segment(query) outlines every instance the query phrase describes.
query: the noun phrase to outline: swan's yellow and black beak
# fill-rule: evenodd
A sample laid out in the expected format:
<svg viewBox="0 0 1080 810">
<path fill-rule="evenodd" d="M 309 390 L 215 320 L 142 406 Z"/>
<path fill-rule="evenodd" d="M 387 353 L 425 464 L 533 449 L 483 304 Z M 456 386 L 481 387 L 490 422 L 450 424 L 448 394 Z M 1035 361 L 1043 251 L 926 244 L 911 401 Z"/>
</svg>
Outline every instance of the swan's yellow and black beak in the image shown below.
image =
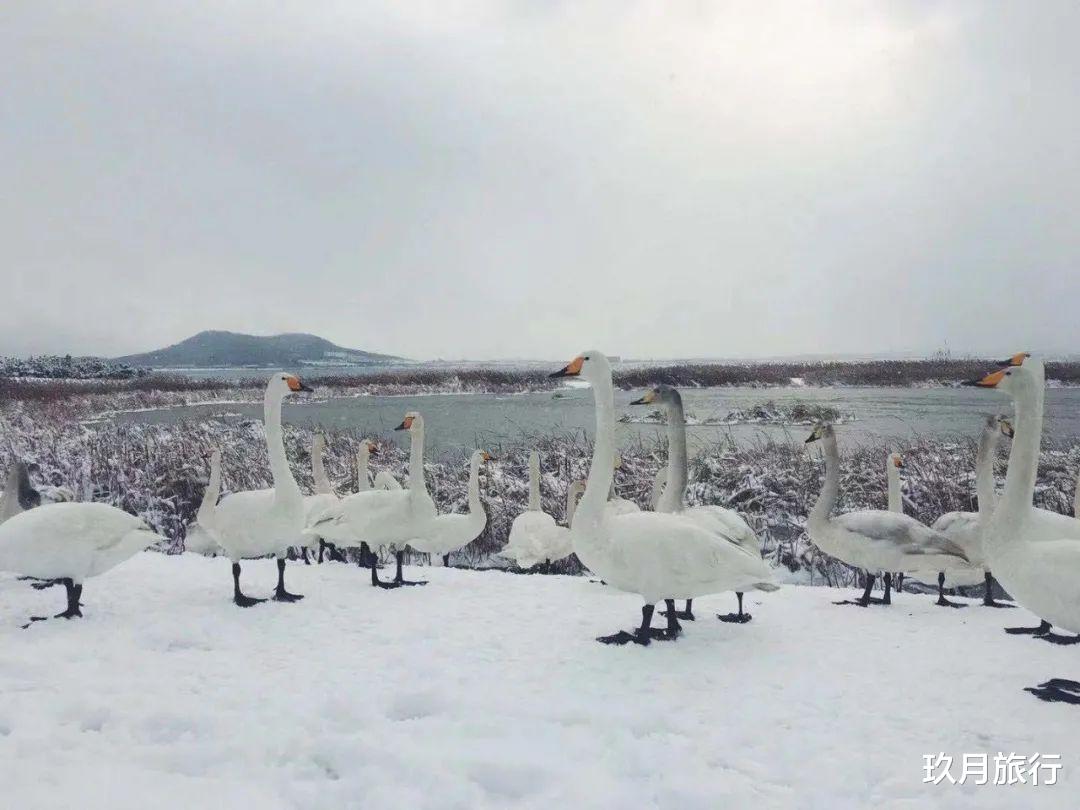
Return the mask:
<svg viewBox="0 0 1080 810">
<path fill-rule="evenodd" d="M 1014 367 L 1023 365 L 1024 360 L 1031 357 L 1031 353 L 1027 352 L 1020 352 L 1003 361 L 1000 361 L 999 365 L 1006 367 Z"/>
<path fill-rule="evenodd" d="M 556 372 L 549 374 L 549 378 L 574 377 L 580 375 L 584 361 L 584 356 L 578 356 L 562 369 Z"/>
<path fill-rule="evenodd" d="M 893 461 L 895 467 L 899 469 L 903 469 L 904 465 L 901 456 L 894 456 Z"/>
<path fill-rule="evenodd" d="M 408 414 L 404 419 L 401 424 L 394 428 L 395 431 L 407 430 L 411 429 L 414 419 L 414 417 Z"/>
<path fill-rule="evenodd" d="M 489 462 L 494 461 L 497 459 L 488 452 L 484 451 L 481 457 L 483 462 Z"/>
<path fill-rule="evenodd" d="M 986 375 L 982 378 L 977 380 L 964 381 L 962 385 L 970 387 L 989 388 L 995 388 L 1005 376 L 1005 369 L 1000 369 Z"/>
<path fill-rule="evenodd" d="M 378 447 L 372 442 L 368 442 L 367 445 L 369 455 L 374 456 L 378 456 L 379 454 Z"/>
<path fill-rule="evenodd" d="M 287 376 L 287 384 L 291 392 L 306 392 L 313 393 L 314 389 L 306 385 L 297 377 L 293 375 Z"/>
<path fill-rule="evenodd" d="M 1013 438 L 1015 432 L 1011 421 L 1007 419 L 1001 419 L 999 423 L 1002 434 L 1011 439 Z"/>
<path fill-rule="evenodd" d="M 652 404 L 656 398 L 656 394 L 655 390 L 650 390 L 638 399 L 631 402 L 630 405 L 645 405 Z"/>
</svg>

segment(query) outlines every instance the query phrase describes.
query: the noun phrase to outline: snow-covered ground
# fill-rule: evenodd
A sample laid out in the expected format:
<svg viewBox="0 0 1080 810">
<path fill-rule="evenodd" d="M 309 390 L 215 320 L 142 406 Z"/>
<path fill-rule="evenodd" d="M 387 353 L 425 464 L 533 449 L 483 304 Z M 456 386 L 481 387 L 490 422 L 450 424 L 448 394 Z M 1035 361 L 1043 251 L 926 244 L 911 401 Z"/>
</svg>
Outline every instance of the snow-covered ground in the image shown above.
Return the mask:
<svg viewBox="0 0 1080 810">
<path fill-rule="evenodd" d="M 678 642 L 621 648 L 598 645 L 594 636 L 634 625 L 640 602 L 581 577 L 543 577 L 435 568 L 407 569 L 407 577 L 430 579 L 427 587 L 382 591 L 368 587 L 364 571 L 346 565 L 288 566 L 288 587 L 308 597 L 297 605 L 267 603 L 246 611 L 233 607 L 227 560 L 146 553 L 86 585 L 84 619 L 18 626 L 30 614 L 57 613 L 64 598 L 59 590 L 36 591 L 8 574 L 0 577 L 0 784 L 4 807 L 19 808 L 348 808 L 640 808 L 1073 808 L 1080 783 L 1080 708 L 1040 702 L 1021 689 L 1053 676 L 1080 677 L 1080 650 L 1003 634 L 1002 625 L 1034 621 L 1024 610 L 941 609 L 928 596 L 898 595 L 892 608 L 834 606 L 847 592 L 796 586 L 748 598 L 754 621 L 744 626 L 719 623 L 713 614 L 733 609 L 733 596 L 723 595 L 695 602 L 698 619 Z M 1061 754 L 1063 767 L 1055 786 L 923 785 L 923 754 L 1000 753 Z M 276 577 L 272 560 L 244 565 L 244 587 L 252 595 L 269 595 Z"/>
</svg>

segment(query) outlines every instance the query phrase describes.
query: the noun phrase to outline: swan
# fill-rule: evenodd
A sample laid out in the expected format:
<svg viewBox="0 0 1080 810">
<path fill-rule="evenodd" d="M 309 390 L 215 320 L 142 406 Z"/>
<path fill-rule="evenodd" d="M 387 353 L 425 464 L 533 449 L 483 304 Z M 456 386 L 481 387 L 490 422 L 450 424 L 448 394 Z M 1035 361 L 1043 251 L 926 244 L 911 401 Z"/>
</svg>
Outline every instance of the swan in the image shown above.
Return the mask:
<svg viewBox="0 0 1080 810">
<path fill-rule="evenodd" d="M 221 453 L 219 449 L 214 449 L 211 454 L 209 478 L 195 522 L 188 526 L 184 541 L 184 550 L 209 557 L 223 550 L 214 535 L 207 527 L 213 520 L 213 513 L 220 493 L 221 477 Z"/>
<path fill-rule="evenodd" d="M 305 508 L 304 499 L 286 458 L 281 427 L 281 411 L 284 398 L 296 392 L 312 392 L 295 374 L 279 373 L 269 377 L 264 396 L 264 414 L 265 436 L 274 488 L 233 493 L 207 511 L 206 523 L 200 515 L 200 524 L 212 533 L 231 561 L 234 589 L 233 601 L 239 607 L 249 607 L 264 601 L 244 595 L 240 589 L 241 560 L 272 554 L 277 556 L 278 580 L 273 599 L 277 601 L 294 602 L 303 597 L 286 591 L 284 583 L 285 555 L 289 547 L 295 545 L 305 522 Z"/>
<path fill-rule="evenodd" d="M 80 599 L 85 580 L 106 572 L 158 541 L 165 542 L 142 519 L 109 505 L 98 503 L 55 503 L 21 512 L 0 525 L 0 569 L 42 580 L 54 580 L 64 585 L 67 593 L 67 609 L 54 617 L 68 619 L 81 616 Z M 45 617 L 32 617 L 30 621 L 40 621 Z"/>
<path fill-rule="evenodd" d="M 941 526 L 942 519 L 940 518 L 931 528 L 944 534 L 963 548 L 971 564 L 952 568 L 947 571 L 923 571 L 901 572 L 897 576 L 900 584 L 904 575 L 908 575 L 920 582 L 929 583 L 936 580 L 938 587 L 938 599 L 936 605 L 963 609 L 964 605 L 945 599 L 944 588 L 947 577 L 951 586 L 971 586 L 983 582 L 983 574 L 981 569 L 975 567 L 980 554 L 976 538 L 974 542 L 966 542 L 969 538 L 956 536 L 955 532 L 950 532 Z M 886 466 L 888 486 L 888 511 L 900 514 L 904 513 L 901 489 L 900 472 L 903 468 L 903 462 L 900 453 L 889 453 Z M 995 421 L 992 430 L 996 436 L 998 427 Z"/>
<path fill-rule="evenodd" d="M 1007 628 L 1008 632 L 1034 634 L 1056 643 L 1074 643 L 1080 640 L 1050 633 L 1050 626 L 1055 625 L 1080 634 L 1080 589 L 1075 585 L 1080 576 L 1080 521 L 1033 507 L 1032 500 L 1037 473 L 1042 429 L 1045 371 L 1041 361 L 1023 353 L 1011 357 L 1006 366 L 972 383 L 979 387 L 1001 391 L 1012 397 L 1015 411 L 1015 434 L 1010 455 L 1004 490 L 990 519 L 983 540 L 986 557 L 995 576 L 1016 602 L 1042 619 L 1039 628 Z"/>
<path fill-rule="evenodd" d="M 943 590 L 946 579 L 952 586 L 969 586 L 984 584 L 983 604 L 988 607 L 1007 608 L 1014 606 L 994 601 L 993 596 L 993 576 L 986 562 L 982 537 L 997 502 L 993 469 L 1000 435 L 1012 438 L 1014 432 L 1011 422 L 1000 416 L 986 416 L 980 435 L 976 457 L 976 489 L 978 510 L 974 512 L 952 512 L 944 514 L 932 524 L 932 528 L 944 534 L 964 549 L 971 565 L 937 573 L 939 593 L 937 605 L 959 607 L 944 598 Z M 921 581 L 932 582 L 933 572 L 916 572 L 912 575 Z"/>
<path fill-rule="evenodd" d="M 654 475 L 654 478 L 651 490 L 649 502 L 651 511 L 656 511 L 666 485 L 668 476 L 668 471 L 667 466 L 661 466 Z"/>
<path fill-rule="evenodd" d="M 394 581 L 389 583 L 379 582 L 376 565 L 371 564 L 372 585 L 388 589 L 408 585 L 421 585 L 426 583 L 405 581 L 402 572 L 404 549 L 417 535 L 418 531 L 437 515 L 436 507 L 426 488 L 423 465 L 424 443 L 424 421 L 418 412 L 409 412 L 396 430 L 408 430 L 410 437 L 409 487 L 405 489 L 364 491 L 345 497 L 329 508 L 306 529 L 304 533 L 321 536 L 345 545 L 358 545 L 365 542 L 371 545 L 394 544 L 397 567 Z"/>
<path fill-rule="evenodd" d="M 326 442 L 323 433 L 315 433 L 312 440 L 311 460 L 314 494 L 304 497 L 305 527 L 308 526 L 330 506 L 339 500 L 325 470 L 324 457 Z M 310 549 L 313 553 L 317 545 L 318 550 L 317 563 L 322 564 L 325 552 L 329 551 L 331 559 L 345 560 L 344 556 L 339 553 L 335 545 L 328 543 L 322 538 L 301 535 L 299 543 L 305 563 L 309 563 L 307 554 Z"/>
<path fill-rule="evenodd" d="M 41 495 L 31 484 L 27 465 L 20 461 L 13 465 L 7 479 L 4 491 L 0 497 L 0 523 L 24 511 L 37 507 L 41 505 Z"/>
<path fill-rule="evenodd" d="M 463 514 L 448 514 L 438 515 L 421 527 L 409 544 L 421 552 L 442 557 L 444 565 L 448 565 L 450 553 L 457 551 L 475 540 L 483 532 L 487 522 L 487 515 L 480 500 L 479 483 L 479 473 L 480 465 L 494 460 L 490 454 L 482 450 L 476 450 L 471 454 L 468 483 L 468 512 Z"/>
<path fill-rule="evenodd" d="M 826 554 L 865 572 L 866 584 L 862 597 L 855 602 L 844 601 L 837 604 L 854 604 L 864 607 L 872 603 L 890 604 L 891 571 L 942 570 L 966 562 L 963 550 L 942 534 L 905 515 L 881 510 L 867 510 L 830 517 L 837 502 L 840 478 L 840 462 L 834 426 L 823 423 L 815 427 L 805 443 L 822 442 L 825 459 L 825 480 L 820 494 L 808 518 L 807 527 L 811 541 Z M 875 576 L 884 571 L 885 593 L 882 601 L 872 600 L 870 595 Z"/>
<path fill-rule="evenodd" d="M 592 384 L 596 416 L 596 436 L 586 490 L 574 517 L 571 533 L 574 550 L 581 562 L 613 587 L 643 597 L 641 626 L 632 632 L 621 632 L 596 639 L 604 644 L 647 643 L 654 637 L 674 640 L 681 630 L 674 606 L 674 599 L 688 599 L 713 593 L 751 589 L 776 590 L 771 571 L 759 555 L 750 553 L 721 528 L 718 521 L 696 521 L 689 510 L 675 514 L 648 512 L 613 515 L 605 506 L 614 471 L 614 413 L 611 365 L 601 352 L 587 351 L 550 377 L 579 377 Z M 664 600 L 668 609 L 667 631 L 652 631 L 651 622 L 656 602 Z"/>
<path fill-rule="evenodd" d="M 369 478 L 369 458 L 378 454 L 377 446 L 373 441 L 363 440 L 357 454 L 357 468 L 358 472 L 357 491 L 361 492 L 373 489 L 402 489 L 401 485 L 388 471 L 379 471 L 374 477 L 374 488 Z"/>
<path fill-rule="evenodd" d="M 663 485 L 659 493 L 661 478 L 659 472 L 654 480 L 653 491 L 654 511 L 669 513 L 684 513 L 684 500 L 688 479 L 688 462 L 685 415 L 681 395 L 675 388 L 661 383 L 630 405 L 647 405 L 662 404 L 666 412 L 668 439 L 668 465 L 662 477 Z M 750 552 L 761 556 L 761 543 L 754 531 L 736 511 L 717 506 L 695 507 L 690 514 L 699 519 L 707 518 L 718 521 L 735 541 Z M 746 623 L 753 617 L 743 611 L 743 592 L 736 592 L 738 613 L 717 616 L 723 622 Z M 694 620 L 692 600 L 688 600 L 684 610 L 676 615 L 680 619 Z"/>
<path fill-rule="evenodd" d="M 540 493 L 540 454 L 534 450 L 529 453 L 529 475 L 530 491 L 527 511 L 517 516 L 512 523 L 508 543 L 498 554 L 512 560 L 521 568 L 530 568 L 537 565 L 544 564 L 549 567 L 551 562 L 569 556 L 573 551 L 569 528 L 556 525 L 554 518 L 541 510 Z M 566 509 L 568 525 L 572 521 L 578 495 L 584 489 L 580 482 L 574 482 L 568 490 Z"/>
</svg>

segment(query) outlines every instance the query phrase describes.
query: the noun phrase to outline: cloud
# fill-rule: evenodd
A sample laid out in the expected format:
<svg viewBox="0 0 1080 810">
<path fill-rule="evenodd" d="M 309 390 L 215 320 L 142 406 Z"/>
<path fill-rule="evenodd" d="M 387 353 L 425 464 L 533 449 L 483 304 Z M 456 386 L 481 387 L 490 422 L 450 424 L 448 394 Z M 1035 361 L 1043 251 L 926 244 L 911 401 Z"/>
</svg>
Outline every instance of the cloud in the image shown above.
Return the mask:
<svg viewBox="0 0 1080 810">
<path fill-rule="evenodd" d="M 1070 304 L 1080 293 L 1080 238 L 1070 220 L 1080 193 L 1078 57 L 1069 39 L 1080 13 L 1070 2 L 992 8 L 974 3 L 419 3 L 287 2 L 274 4 L 141 2 L 102 4 L 72 12 L 68 4 L 41 2 L 6 10 L 0 41 L 7 69 L 0 73 L 0 154 L 8 181 L 0 202 L 0 258 L 16 308 L 0 326 L 0 352 L 124 353 L 164 345 L 204 328 L 316 332 L 347 346 L 421 357 L 560 357 L 590 344 L 627 356 L 755 356 L 810 352 L 928 351 L 947 341 L 955 348 L 1073 347 L 1080 335 Z"/>
</svg>

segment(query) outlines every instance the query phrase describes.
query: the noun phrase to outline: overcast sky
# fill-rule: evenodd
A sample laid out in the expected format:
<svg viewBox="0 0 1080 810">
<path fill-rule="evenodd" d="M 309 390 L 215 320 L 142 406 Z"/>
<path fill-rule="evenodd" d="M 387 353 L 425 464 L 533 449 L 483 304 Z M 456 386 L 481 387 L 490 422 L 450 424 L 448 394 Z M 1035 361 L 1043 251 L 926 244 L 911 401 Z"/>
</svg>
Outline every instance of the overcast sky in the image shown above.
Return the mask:
<svg viewBox="0 0 1080 810">
<path fill-rule="evenodd" d="M 208 327 L 257 333 L 307 330 L 349 347 L 427 358 L 564 357 L 586 347 L 634 357 L 757 356 L 820 352 L 953 351 L 1080 350 L 1080 2 L 782 2 L 505 2 L 327 1 L 229 2 L 15 0 L 0 7 L 0 272 L 5 278 L 0 353 L 118 354 L 161 347 Z"/>
</svg>

